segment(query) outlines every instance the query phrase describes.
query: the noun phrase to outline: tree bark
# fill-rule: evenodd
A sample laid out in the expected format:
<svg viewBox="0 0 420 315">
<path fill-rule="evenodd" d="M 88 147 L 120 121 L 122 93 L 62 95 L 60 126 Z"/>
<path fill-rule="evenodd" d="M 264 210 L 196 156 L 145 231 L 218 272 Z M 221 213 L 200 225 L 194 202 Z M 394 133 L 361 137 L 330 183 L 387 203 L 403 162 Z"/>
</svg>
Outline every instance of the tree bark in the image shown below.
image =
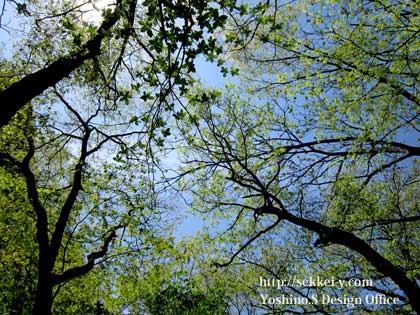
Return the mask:
<svg viewBox="0 0 420 315">
<path fill-rule="evenodd" d="M 317 222 L 294 216 L 289 213 L 283 213 L 279 216 L 292 223 L 318 233 L 320 236 L 318 243 L 333 244 L 339 244 L 353 250 L 361 255 L 373 266 L 381 273 L 395 282 L 406 295 L 413 310 L 418 314 L 420 314 L 420 288 L 415 281 L 408 278 L 404 271 L 403 271 L 387 259 L 381 255 L 367 243 L 352 233 L 338 229 L 325 226 Z"/>
<path fill-rule="evenodd" d="M 105 35 L 120 19 L 122 10 L 121 5 L 121 1 L 118 1 L 116 10 L 106 18 L 97 31 L 96 35 L 84 45 L 76 53 L 66 56 L 61 57 L 50 65 L 34 73 L 28 75 L 13 84 L 0 93 L 0 103 L 2 107 L 2 111 L 0 117 L 0 127 L 8 124 L 17 111 L 34 98 L 42 93 L 48 88 L 53 86 L 69 75 L 76 69 L 80 67 L 84 62 L 100 54 L 101 44 Z"/>
<path fill-rule="evenodd" d="M 53 285 L 51 267 L 51 263 L 47 257 L 40 257 L 44 255 L 40 255 L 38 266 L 38 280 L 37 287 L 33 309 L 32 315 L 52 315 L 53 291 Z"/>
<path fill-rule="evenodd" d="M 415 312 L 420 315 L 420 288 L 415 281 L 408 278 L 405 272 L 396 266 L 390 261 L 384 257 L 363 240 L 352 233 L 335 228 L 331 228 L 318 222 L 295 216 L 291 213 L 287 212 L 280 201 L 276 200 L 282 209 L 272 206 L 263 207 L 258 210 L 262 213 L 277 215 L 279 220 L 285 220 L 291 223 L 319 234 L 321 238 L 314 244 L 337 244 L 342 245 L 358 253 L 366 259 L 371 265 L 375 267 L 377 271 L 390 278 L 404 292 L 408 299 L 409 303 Z"/>
</svg>

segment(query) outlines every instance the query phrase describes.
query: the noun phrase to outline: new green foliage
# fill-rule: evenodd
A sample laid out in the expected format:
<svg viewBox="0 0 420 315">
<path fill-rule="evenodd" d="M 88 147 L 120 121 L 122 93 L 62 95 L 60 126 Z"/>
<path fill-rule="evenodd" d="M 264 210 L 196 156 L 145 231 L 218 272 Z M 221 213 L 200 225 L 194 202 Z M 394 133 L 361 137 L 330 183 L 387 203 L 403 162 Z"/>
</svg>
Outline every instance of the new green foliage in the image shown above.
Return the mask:
<svg viewBox="0 0 420 315">
<path fill-rule="evenodd" d="M 316 290 L 337 296 L 364 296 L 368 291 L 398 298 L 399 303 L 379 306 L 355 305 L 349 308 L 341 304 L 277 305 L 261 306 L 285 311 L 341 313 L 350 312 L 363 314 L 367 311 L 384 313 L 420 311 L 416 297 L 419 293 L 418 274 L 419 254 L 416 248 L 418 242 L 419 200 L 412 193 L 418 190 L 419 123 L 418 56 L 419 49 L 418 4 L 413 2 L 329 1 L 309 1 L 277 2 L 265 3 L 243 12 L 226 32 L 226 39 L 231 42 L 233 48 L 227 58 L 241 69 L 237 86 L 207 102 L 199 101 L 199 97 L 191 97 L 197 108 L 190 115 L 199 115 L 200 119 L 185 137 L 189 146 L 185 158 L 186 187 L 194 191 L 193 207 L 210 214 L 221 228 L 231 223 L 220 243 L 231 249 L 227 265 L 244 260 L 277 277 L 333 276 L 340 280 L 354 277 L 374 279 L 376 285 L 367 289 L 351 288 L 332 292 L 325 288 Z M 309 296 L 315 289 L 284 287 L 282 293 Z M 268 253 L 282 258 L 276 263 L 297 267 L 279 274 Z M 275 246 L 258 255 L 260 248 L 266 247 L 265 238 L 273 237 Z M 287 258 L 275 252 L 289 252 Z M 196 94 L 208 93 L 199 89 Z M 256 255 L 249 261 L 247 256 Z"/>
</svg>

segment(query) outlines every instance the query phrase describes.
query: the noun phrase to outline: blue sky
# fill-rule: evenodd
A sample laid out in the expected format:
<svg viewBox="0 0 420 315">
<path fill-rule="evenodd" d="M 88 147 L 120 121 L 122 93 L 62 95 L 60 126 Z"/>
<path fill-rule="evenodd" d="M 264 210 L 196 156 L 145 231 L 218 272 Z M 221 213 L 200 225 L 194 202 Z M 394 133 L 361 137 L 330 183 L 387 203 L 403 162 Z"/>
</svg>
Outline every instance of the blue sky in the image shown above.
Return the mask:
<svg viewBox="0 0 420 315">
<path fill-rule="evenodd" d="M 211 63 L 207 61 L 204 56 L 200 56 L 196 62 L 197 77 L 200 79 L 204 86 L 211 87 L 216 87 L 221 88 L 226 80 L 215 63 Z M 182 208 L 180 211 L 182 215 L 183 215 L 185 219 L 179 226 L 174 229 L 176 238 L 180 239 L 179 238 L 191 236 L 200 231 L 204 226 L 203 219 L 189 211 L 184 201 L 178 200 Z M 190 198 L 187 198 L 188 203 Z"/>
<path fill-rule="evenodd" d="M 16 15 L 15 9 L 6 5 L 5 12 L 2 18 L 2 25 L 6 25 L 6 29 L 0 29 L 0 58 L 11 58 L 13 51 L 13 40 L 17 39 L 19 35 L 23 35 L 22 29 L 20 28 L 19 23 L 26 19 L 21 15 Z M 197 77 L 199 78 L 204 86 L 221 88 L 226 80 L 221 73 L 215 63 L 207 62 L 204 56 L 200 56 L 196 62 Z M 202 219 L 188 211 L 187 206 L 181 197 L 178 202 L 180 207 L 179 212 L 185 219 L 179 226 L 173 227 L 177 238 L 187 237 L 192 235 L 199 231 L 204 225 Z M 177 156 L 172 156 L 168 159 L 177 159 Z M 171 164 L 176 161 L 167 161 Z"/>
</svg>

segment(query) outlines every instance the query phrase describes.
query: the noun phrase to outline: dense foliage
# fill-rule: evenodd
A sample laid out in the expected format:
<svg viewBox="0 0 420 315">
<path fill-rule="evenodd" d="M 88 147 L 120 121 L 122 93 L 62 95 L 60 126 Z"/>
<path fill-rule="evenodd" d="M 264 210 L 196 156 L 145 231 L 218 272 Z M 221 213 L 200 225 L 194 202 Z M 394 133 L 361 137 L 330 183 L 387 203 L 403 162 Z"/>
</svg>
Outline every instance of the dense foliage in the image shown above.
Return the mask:
<svg viewBox="0 0 420 315">
<path fill-rule="evenodd" d="M 0 160 L 0 312 L 6 314 L 153 314 L 420 314 L 420 198 L 419 95 L 420 7 L 416 1 L 321 0 L 271 1 L 145 1 L 119 0 L 113 3 L 61 1 L 4 1 L 1 14 L 0 31 L 9 41 L 1 59 L 0 94 L 1 109 Z M 194 74 L 201 54 L 207 59 L 206 67 L 218 67 L 226 80 L 211 87 L 199 83 L 202 73 Z M 179 236 L 179 219 L 187 208 L 202 219 L 195 236 Z M 335 285 L 302 281 L 314 278 L 334 280 Z M 101 4 L 102 13 L 94 9 Z"/>
</svg>

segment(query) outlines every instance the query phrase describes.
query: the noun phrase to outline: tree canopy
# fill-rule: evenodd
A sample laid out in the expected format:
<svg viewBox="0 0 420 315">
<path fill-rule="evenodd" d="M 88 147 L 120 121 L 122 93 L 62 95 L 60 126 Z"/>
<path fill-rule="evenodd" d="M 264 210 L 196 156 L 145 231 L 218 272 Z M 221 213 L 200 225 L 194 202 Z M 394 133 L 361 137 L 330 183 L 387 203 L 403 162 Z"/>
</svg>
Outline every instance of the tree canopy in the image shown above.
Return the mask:
<svg viewBox="0 0 420 315">
<path fill-rule="evenodd" d="M 419 96 L 420 6 L 416 1 L 325 0 L 267 1 L 146 1 L 118 0 L 105 6 L 95 19 L 87 19 L 87 14 L 101 3 L 76 1 L 3 1 L 0 30 L 11 42 L 1 59 L 0 81 L 1 119 L 0 150 L 0 260 L 4 276 L 0 281 L 0 310 L 5 314 L 233 314 L 420 314 L 420 196 Z M 199 82 L 207 74 L 197 70 L 202 55 L 208 67 L 217 67 L 225 78 L 211 86 Z M 202 219 L 197 233 L 187 237 L 179 228 L 181 217 L 189 212 Z"/>
</svg>

